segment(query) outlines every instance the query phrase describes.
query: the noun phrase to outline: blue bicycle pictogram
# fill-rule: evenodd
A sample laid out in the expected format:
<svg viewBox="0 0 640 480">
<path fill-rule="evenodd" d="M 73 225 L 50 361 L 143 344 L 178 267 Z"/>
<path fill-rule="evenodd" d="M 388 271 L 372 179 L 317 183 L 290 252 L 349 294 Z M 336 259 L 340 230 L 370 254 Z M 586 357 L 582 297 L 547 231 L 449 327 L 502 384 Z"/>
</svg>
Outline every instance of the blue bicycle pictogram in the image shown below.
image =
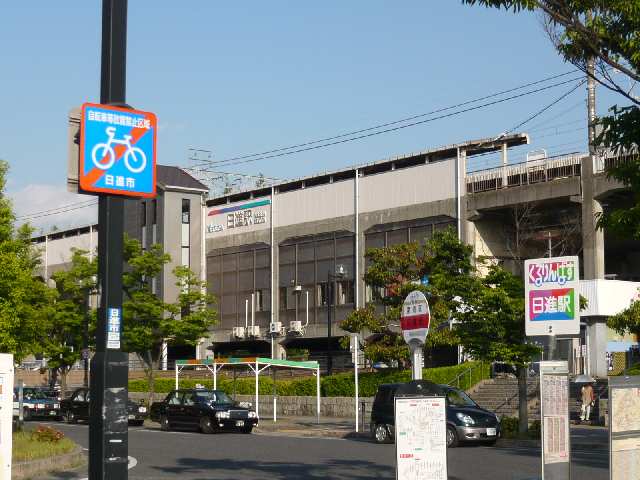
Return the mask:
<svg viewBox="0 0 640 480">
<path fill-rule="evenodd" d="M 124 156 L 124 162 L 127 169 L 132 173 L 137 173 L 141 172 L 145 169 L 147 161 L 146 155 L 142 149 L 131 145 L 132 135 L 123 135 L 123 139 L 116 139 L 115 136 L 116 127 L 108 127 L 104 130 L 108 138 L 106 143 L 97 143 L 93 148 L 91 154 L 93 164 L 98 168 L 102 170 L 107 170 L 111 168 L 115 162 L 116 158 L 114 150 L 112 145 L 124 145 L 126 149 Z M 106 162 L 103 162 L 106 156 L 108 158 Z"/>
</svg>

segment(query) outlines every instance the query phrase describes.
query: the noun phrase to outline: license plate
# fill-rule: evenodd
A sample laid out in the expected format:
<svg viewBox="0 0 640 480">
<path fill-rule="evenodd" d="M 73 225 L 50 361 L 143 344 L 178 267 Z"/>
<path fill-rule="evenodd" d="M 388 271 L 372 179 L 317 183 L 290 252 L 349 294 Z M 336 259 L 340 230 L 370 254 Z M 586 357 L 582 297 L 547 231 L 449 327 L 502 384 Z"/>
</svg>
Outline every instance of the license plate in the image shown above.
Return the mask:
<svg viewBox="0 0 640 480">
<path fill-rule="evenodd" d="M 135 415 L 128 415 L 128 419 L 130 420 L 134 420 L 135 419 Z"/>
<path fill-rule="evenodd" d="M 51 416 L 55 416 L 56 414 L 56 412 L 54 411 L 50 411 L 49 414 Z"/>
<path fill-rule="evenodd" d="M 240 420 L 241 421 L 236 421 L 235 423 L 236 427 L 243 427 L 244 425 L 244 421 Z"/>
<path fill-rule="evenodd" d="M 496 436 L 497 432 L 496 428 L 487 428 L 486 431 L 487 436 Z"/>
</svg>

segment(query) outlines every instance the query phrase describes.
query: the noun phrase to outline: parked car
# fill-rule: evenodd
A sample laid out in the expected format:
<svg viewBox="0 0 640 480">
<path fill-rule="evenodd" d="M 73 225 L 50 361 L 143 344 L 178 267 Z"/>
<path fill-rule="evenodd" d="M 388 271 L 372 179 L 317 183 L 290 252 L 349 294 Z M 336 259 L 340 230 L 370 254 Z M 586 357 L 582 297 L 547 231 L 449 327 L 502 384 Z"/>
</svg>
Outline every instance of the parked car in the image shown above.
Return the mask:
<svg viewBox="0 0 640 480">
<path fill-rule="evenodd" d="M 496 442 L 500 435 L 500 421 L 497 415 L 477 405 L 464 391 L 445 385 L 438 385 L 428 381 L 413 381 L 405 384 L 388 384 L 380 385 L 374 399 L 371 416 L 371 430 L 374 440 L 379 443 L 391 443 L 394 438 L 394 397 L 401 395 L 431 395 L 444 396 L 446 400 L 447 446 L 454 447 L 463 442 L 483 442 L 492 444 Z"/>
<path fill-rule="evenodd" d="M 89 421 L 89 389 L 83 387 L 74 390 L 70 396 L 60 402 L 61 415 L 67 423 L 75 423 L 78 421 Z M 138 426 L 142 426 L 147 415 L 147 408 L 128 399 L 127 408 L 129 425 Z"/>
<path fill-rule="evenodd" d="M 55 397 L 53 398 L 47 394 L 46 390 L 38 387 L 23 387 L 23 419 L 27 421 L 33 418 L 59 418 L 60 414 L 60 403 Z M 14 387 L 13 396 L 13 415 L 18 418 L 20 413 L 19 396 L 19 389 Z"/>
<path fill-rule="evenodd" d="M 195 429 L 207 434 L 224 429 L 235 429 L 247 434 L 252 432 L 253 428 L 258 424 L 258 417 L 255 411 L 239 405 L 222 391 L 218 390 L 194 389 L 176 390 L 169 393 L 164 401 L 152 403 L 150 411 L 151 419 L 160 423 L 161 429 L 167 431 L 174 428 Z"/>
</svg>

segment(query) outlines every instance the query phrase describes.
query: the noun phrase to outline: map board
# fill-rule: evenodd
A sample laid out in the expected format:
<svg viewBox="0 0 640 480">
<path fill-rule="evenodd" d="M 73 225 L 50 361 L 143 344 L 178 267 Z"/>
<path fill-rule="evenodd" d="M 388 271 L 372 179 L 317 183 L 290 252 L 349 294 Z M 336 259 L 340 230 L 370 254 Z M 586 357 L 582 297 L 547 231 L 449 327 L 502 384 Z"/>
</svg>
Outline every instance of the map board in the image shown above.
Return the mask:
<svg viewBox="0 0 640 480">
<path fill-rule="evenodd" d="M 640 377 L 632 377 L 622 378 L 610 377 L 609 389 L 610 409 L 610 480 L 619 480 L 635 478 L 640 478 L 640 414 Z"/>
<path fill-rule="evenodd" d="M 396 480 L 447 480 L 446 412 L 446 402 L 444 397 L 395 397 L 396 465 Z"/>
</svg>

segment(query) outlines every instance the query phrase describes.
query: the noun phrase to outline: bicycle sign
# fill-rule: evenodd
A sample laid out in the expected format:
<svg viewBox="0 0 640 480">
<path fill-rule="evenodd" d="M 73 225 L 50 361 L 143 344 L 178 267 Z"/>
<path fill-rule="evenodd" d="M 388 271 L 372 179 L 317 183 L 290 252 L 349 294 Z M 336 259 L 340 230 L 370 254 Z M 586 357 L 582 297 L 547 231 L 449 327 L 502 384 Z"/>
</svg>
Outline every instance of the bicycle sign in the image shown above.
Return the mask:
<svg viewBox="0 0 640 480">
<path fill-rule="evenodd" d="M 105 105 L 85 103 L 82 108 L 79 171 L 79 183 L 81 191 L 136 197 L 155 197 L 156 143 L 157 119 L 153 113 Z"/>
</svg>

